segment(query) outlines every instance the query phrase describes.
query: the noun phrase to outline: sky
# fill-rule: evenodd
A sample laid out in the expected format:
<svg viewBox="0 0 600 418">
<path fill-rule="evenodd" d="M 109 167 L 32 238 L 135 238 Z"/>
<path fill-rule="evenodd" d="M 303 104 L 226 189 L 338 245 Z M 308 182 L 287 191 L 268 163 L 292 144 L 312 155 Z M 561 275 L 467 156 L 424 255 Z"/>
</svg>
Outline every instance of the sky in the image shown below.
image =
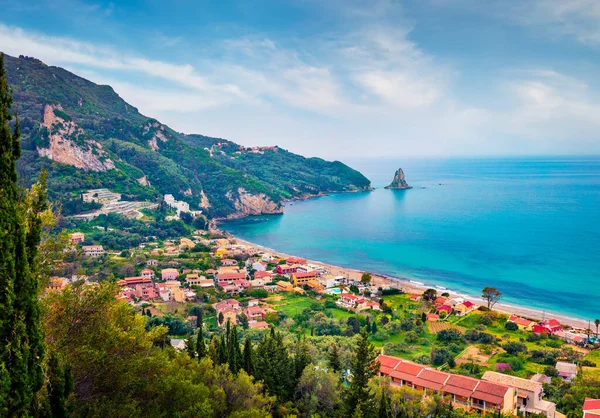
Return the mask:
<svg viewBox="0 0 600 418">
<path fill-rule="evenodd" d="M 293 152 L 330 159 L 429 156 L 600 155 L 600 0 L 243 0 L 98 1 L 86 0 L 0 0 L 0 50 L 10 55 L 35 56 L 50 65 L 61 66 L 96 83 L 111 85 L 127 102 L 178 131 L 226 138 L 244 145 L 278 145 Z"/>
</svg>

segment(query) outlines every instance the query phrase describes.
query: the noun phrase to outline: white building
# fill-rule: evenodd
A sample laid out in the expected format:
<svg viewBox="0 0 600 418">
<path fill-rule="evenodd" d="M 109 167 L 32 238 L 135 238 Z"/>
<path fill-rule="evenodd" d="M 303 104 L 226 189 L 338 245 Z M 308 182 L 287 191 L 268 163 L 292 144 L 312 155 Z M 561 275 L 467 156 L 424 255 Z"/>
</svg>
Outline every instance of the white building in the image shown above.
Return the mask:
<svg viewBox="0 0 600 418">
<path fill-rule="evenodd" d="M 82 246 L 82 248 L 86 257 L 96 258 L 101 256 L 105 254 L 106 252 L 103 247 L 102 245 L 90 245 L 86 246 Z"/>
</svg>

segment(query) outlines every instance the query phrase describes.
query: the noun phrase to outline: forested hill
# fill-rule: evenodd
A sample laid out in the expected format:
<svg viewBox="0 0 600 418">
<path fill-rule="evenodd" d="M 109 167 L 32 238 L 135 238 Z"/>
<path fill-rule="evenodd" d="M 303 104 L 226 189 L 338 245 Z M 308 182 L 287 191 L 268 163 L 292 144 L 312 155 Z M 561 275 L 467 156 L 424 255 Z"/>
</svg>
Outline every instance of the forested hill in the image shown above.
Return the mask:
<svg viewBox="0 0 600 418">
<path fill-rule="evenodd" d="M 140 114 L 136 108 L 127 103 L 109 86 L 98 85 L 58 67 L 48 66 L 34 58 L 5 56 L 5 67 L 21 121 L 23 155 L 19 162 L 19 175 L 29 184 L 44 167 L 50 170 L 50 198 L 61 202 L 72 213 L 77 211 L 80 191 L 94 188 L 107 188 L 121 193 L 128 199 L 155 200 L 167 192 L 189 203 L 193 209 L 200 208 L 211 217 L 226 217 L 280 212 L 282 200 L 330 192 L 367 190 L 371 182 L 359 172 L 338 161 L 330 162 L 317 158 L 306 158 L 277 147 L 246 148 L 224 139 L 178 133 L 160 122 Z"/>
</svg>

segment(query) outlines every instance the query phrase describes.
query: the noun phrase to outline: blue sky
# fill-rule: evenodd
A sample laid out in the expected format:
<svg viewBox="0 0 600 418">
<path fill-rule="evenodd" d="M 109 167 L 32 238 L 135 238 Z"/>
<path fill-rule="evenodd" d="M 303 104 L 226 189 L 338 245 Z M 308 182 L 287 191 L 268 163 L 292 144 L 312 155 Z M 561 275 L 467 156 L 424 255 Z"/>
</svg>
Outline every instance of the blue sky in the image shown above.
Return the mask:
<svg viewBox="0 0 600 418">
<path fill-rule="evenodd" d="M 164 1 L 0 0 L 0 50 L 11 55 L 32 55 L 51 65 L 59 65 L 95 82 L 110 85 L 127 101 L 178 131 L 224 137 L 245 145 L 276 144 L 297 153 L 333 158 L 426 156 L 600 154 L 600 0 L 320 0 Z"/>
</svg>

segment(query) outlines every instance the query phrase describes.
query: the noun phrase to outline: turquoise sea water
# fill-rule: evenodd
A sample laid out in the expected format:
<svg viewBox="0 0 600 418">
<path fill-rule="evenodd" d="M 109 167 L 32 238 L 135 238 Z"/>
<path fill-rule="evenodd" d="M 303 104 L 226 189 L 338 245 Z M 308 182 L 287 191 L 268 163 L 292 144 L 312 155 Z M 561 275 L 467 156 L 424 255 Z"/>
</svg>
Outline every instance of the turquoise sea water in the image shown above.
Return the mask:
<svg viewBox="0 0 600 418">
<path fill-rule="evenodd" d="M 337 194 L 287 205 L 283 216 L 261 216 L 223 223 L 222 228 L 244 239 L 284 252 L 342 266 L 370 271 L 447 287 L 452 290 L 477 295 L 487 284 L 498 288 L 505 294 L 501 301 L 592 320 L 600 316 L 600 158 L 534 158 L 528 159 L 411 160 L 347 161 L 372 180 L 375 191 L 351 194 Z M 396 191 L 383 189 L 399 166 L 403 168 L 412 190 Z"/>
</svg>

